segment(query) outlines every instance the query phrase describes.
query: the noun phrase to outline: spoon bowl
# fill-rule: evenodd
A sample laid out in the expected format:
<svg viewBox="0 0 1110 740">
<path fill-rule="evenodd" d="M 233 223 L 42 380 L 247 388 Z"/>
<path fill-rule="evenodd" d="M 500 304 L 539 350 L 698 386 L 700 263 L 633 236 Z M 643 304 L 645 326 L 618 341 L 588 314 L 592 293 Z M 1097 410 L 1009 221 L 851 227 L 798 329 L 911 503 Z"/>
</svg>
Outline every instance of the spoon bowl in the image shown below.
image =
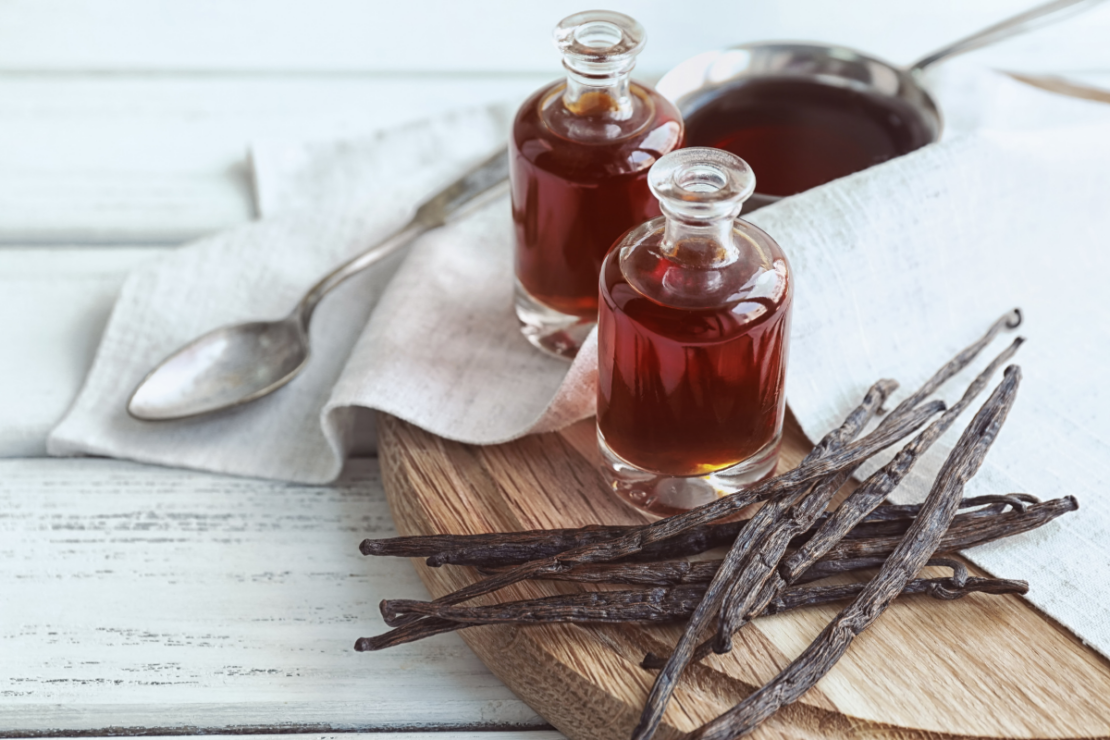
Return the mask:
<svg viewBox="0 0 1110 740">
<path fill-rule="evenodd" d="M 248 323 L 218 328 L 196 339 L 173 354 L 146 376 L 129 399 L 127 409 L 131 416 L 144 420 L 169 420 L 185 418 L 252 401 L 271 392 L 292 380 L 306 364 L 310 355 L 307 331 L 295 314 L 281 321 Z"/>
</svg>

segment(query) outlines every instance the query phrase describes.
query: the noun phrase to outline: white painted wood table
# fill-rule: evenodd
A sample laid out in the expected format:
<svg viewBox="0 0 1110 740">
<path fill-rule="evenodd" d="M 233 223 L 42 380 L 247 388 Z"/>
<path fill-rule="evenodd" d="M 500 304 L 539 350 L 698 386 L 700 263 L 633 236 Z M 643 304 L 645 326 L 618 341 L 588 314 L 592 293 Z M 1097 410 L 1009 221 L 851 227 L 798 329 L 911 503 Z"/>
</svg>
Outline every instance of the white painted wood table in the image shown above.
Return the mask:
<svg viewBox="0 0 1110 740">
<path fill-rule="evenodd" d="M 547 38 L 553 23 L 581 6 L 567 1 L 421 0 L 399 3 L 346 0 L 161 0 L 0 0 L 0 457 L 0 593 L 0 737 L 354 732 L 413 740 L 442 737 L 544 740 L 560 737 L 490 674 L 453 634 L 370 656 L 352 652 L 354 638 L 384 628 L 375 604 L 384 595 L 421 598 L 426 594 L 406 561 L 365 561 L 356 550 L 362 536 L 386 536 L 393 530 L 374 459 L 355 459 L 339 483 L 320 488 L 238 479 L 103 460 L 46 459 L 44 436 L 72 399 L 92 358 L 118 286 L 130 268 L 177 244 L 253 217 L 245 146 L 253 139 L 352 136 L 464 105 L 520 98 L 560 72 Z M 642 19 L 652 37 L 639 67 L 647 80 L 698 51 L 748 39 L 792 37 L 839 41 L 901 62 L 1024 7 L 1021 0 L 827 3 L 822 0 L 716 0 L 696 6 L 644 1 L 611 4 Z M 1055 73 L 1105 85 L 1110 67 L 1103 40 L 1110 36 L 1110 8 L 981 54 L 984 61 L 1009 70 Z"/>
</svg>

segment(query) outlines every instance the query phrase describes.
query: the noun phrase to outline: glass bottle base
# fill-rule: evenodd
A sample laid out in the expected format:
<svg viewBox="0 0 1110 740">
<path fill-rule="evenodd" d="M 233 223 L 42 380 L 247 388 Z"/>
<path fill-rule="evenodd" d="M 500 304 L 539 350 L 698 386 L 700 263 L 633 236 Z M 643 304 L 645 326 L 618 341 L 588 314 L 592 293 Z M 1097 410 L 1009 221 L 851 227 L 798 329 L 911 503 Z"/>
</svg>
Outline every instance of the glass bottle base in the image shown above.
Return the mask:
<svg viewBox="0 0 1110 740">
<path fill-rule="evenodd" d="M 668 475 L 642 469 L 622 459 L 610 448 L 599 430 L 598 443 L 602 459 L 601 472 L 613 492 L 624 501 L 639 509 L 657 516 L 669 516 L 683 512 L 753 486 L 773 475 L 778 460 L 782 438 L 781 429 L 774 439 L 750 458 L 727 468 L 703 475 L 687 476 Z"/>
<path fill-rule="evenodd" d="M 531 296 L 517 279 L 514 290 L 514 307 L 521 326 L 521 331 L 531 344 L 549 354 L 566 359 L 573 359 L 576 355 L 590 332 L 596 324 L 596 320 L 559 312 L 541 303 Z"/>
</svg>

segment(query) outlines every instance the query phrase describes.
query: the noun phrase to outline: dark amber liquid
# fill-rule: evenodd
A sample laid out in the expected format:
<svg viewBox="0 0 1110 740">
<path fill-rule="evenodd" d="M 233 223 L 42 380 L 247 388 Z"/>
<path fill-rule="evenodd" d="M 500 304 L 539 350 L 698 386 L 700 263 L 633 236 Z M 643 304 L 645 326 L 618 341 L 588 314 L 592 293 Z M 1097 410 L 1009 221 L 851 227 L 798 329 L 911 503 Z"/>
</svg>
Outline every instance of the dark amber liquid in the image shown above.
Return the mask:
<svg viewBox="0 0 1110 740">
<path fill-rule="evenodd" d="M 743 462 L 773 442 L 781 427 L 785 407 L 784 386 L 792 293 L 789 285 L 780 301 L 747 298 L 745 304 L 749 309 L 753 301 L 765 307 L 763 314 L 748 322 L 734 312 L 735 306 L 698 310 L 680 309 L 659 304 L 633 289 L 622 275 L 616 253 L 606 263 L 601 282 L 598 334 L 599 350 L 598 427 L 608 446 L 621 458 L 644 470 L 680 476 L 705 474 Z M 661 259 L 658 270 L 665 271 L 668 265 Z"/>
<path fill-rule="evenodd" d="M 687 145 L 722 148 L 744 158 L 757 174 L 757 192 L 769 195 L 788 196 L 862 170 L 930 143 L 937 135 L 935 128 L 907 103 L 890 97 L 796 78 L 754 79 L 710 94 L 692 104 L 686 115 Z"/>
<path fill-rule="evenodd" d="M 522 106 L 515 121 L 510 149 L 512 176 L 512 206 L 516 240 L 516 275 L 530 295 L 545 305 L 563 313 L 592 319 L 597 313 L 598 276 L 604 255 L 625 231 L 661 214 L 647 184 L 647 172 L 657 159 L 681 145 L 681 118 L 672 105 L 653 91 L 633 84 L 632 93 L 651 111 L 647 121 L 632 134 L 615 140 L 591 143 L 566 138 L 552 130 L 543 120 L 540 108 L 562 93 L 563 83 L 539 91 Z M 605 126 L 603 117 L 580 116 L 584 127 Z"/>
</svg>

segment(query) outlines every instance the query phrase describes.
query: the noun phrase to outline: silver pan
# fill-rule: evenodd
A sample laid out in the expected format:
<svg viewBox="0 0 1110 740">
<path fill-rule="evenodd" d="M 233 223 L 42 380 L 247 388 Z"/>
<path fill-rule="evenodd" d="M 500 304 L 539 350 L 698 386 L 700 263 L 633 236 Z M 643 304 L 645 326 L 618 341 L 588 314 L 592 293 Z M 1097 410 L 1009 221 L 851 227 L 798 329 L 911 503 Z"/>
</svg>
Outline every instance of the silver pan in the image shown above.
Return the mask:
<svg viewBox="0 0 1110 740">
<path fill-rule="evenodd" d="M 922 71 L 938 62 L 1065 18 L 1094 6 L 1104 0 L 1054 0 L 1008 19 L 928 54 L 908 67 L 902 67 L 846 47 L 817 43 L 795 42 L 752 42 L 701 54 L 681 63 L 662 78 L 655 88 L 687 115 L 716 91 L 723 91 L 754 78 L 783 77 L 801 77 L 830 86 L 845 87 L 897 99 L 914 111 L 927 135 L 926 143 L 938 140 L 943 128 L 942 112 L 921 81 Z M 749 210 L 780 200 L 780 196 L 757 193 L 749 201 Z"/>
</svg>

